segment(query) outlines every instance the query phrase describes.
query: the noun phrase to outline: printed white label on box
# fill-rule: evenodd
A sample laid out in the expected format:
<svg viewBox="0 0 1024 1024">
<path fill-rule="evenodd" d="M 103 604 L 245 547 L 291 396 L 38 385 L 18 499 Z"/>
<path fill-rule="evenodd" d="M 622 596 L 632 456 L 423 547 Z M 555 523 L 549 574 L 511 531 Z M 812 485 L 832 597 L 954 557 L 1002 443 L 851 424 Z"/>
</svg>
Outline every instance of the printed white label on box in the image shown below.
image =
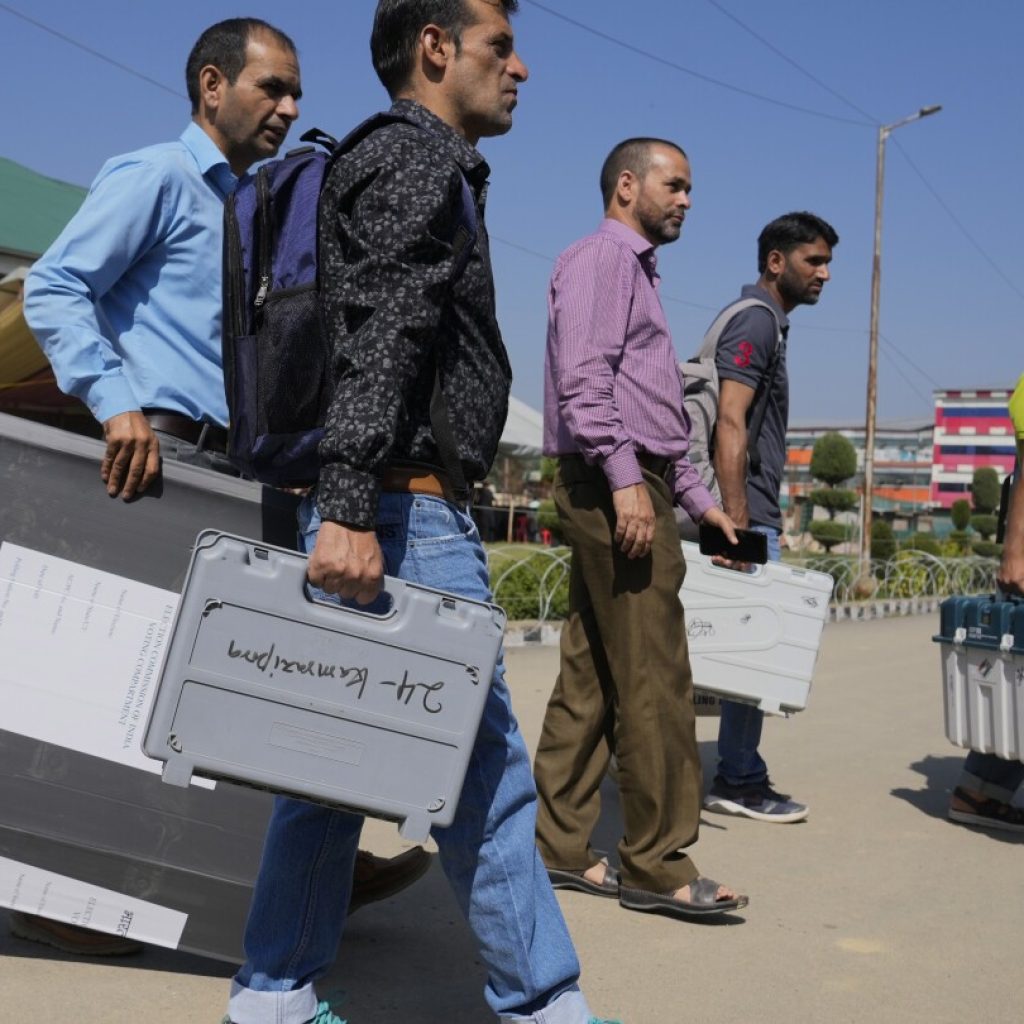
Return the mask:
<svg viewBox="0 0 1024 1024">
<path fill-rule="evenodd" d="M 101 887 L 5 858 L 0 857 L 0 904 L 8 908 L 99 931 L 175 949 L 179 946 L 188 914 L 138 899 Z"/>
<path fill-rule="evenodd" d="M 178 594 L 5 542 L 0 545 L 0 726 L 5 730 L 148 771 L 159 772 L 162 764 L 144 756 L 140 744 L 164 658 L 169 632 L 179 598 Z M 213 783 L 196 778 L 196 784 L 211 787 Z"/>
</svg>

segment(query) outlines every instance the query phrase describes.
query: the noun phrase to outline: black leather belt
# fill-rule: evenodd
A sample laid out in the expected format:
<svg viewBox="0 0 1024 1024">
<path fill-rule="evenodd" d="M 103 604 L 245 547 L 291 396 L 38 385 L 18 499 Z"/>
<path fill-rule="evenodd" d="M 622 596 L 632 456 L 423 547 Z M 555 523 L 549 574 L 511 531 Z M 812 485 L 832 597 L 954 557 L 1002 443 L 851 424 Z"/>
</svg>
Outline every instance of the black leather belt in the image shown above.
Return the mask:
<svg viewBox="0 0 1024 1024">
<path fill-rule="evenodd" d="M 203 450 L 226 453 L 227 447 L 227 431 L 218 425 L 198 422 L 180 414 L 159 410 L 143 410 L 144 415 L 152 428 L 194 445 Z"/>
</svg>

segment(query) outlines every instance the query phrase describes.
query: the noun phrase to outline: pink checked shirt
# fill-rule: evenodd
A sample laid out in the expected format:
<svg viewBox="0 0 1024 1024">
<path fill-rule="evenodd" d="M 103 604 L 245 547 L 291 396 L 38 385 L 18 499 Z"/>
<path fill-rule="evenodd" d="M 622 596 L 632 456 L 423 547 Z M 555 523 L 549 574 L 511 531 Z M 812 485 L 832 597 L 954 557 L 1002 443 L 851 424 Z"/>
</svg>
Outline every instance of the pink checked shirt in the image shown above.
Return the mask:
<svg viewBox="0 0 1024 1024">
<path fill-rule="evenodd" d="M 659 297 L 654 246 L 626 225 L 614 219 L 604 219 L 597 231 L 569 247 L 557 260 L 550 283 L 548 332 L 545 365 L 544 452 L 548 455 L 582 454 L 588 463 L 602 466 L 612 491 L 642 482 L 636 451 L 668 458 L 675 466 L 668 478 L 677 502 L 697 522 L 715 502 L 688 460 L 689 422 L 682 406 L 682 389 L 669 331 Z"/>
</svg>

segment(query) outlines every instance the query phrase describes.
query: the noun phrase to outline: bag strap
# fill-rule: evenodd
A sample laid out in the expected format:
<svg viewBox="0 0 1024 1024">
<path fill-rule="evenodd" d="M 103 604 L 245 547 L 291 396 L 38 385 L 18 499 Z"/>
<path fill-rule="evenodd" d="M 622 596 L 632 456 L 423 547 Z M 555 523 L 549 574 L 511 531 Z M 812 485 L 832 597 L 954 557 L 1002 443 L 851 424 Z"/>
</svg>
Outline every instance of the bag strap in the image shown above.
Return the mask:
<svg viewBox="0 0 1024 1024">
<path fill-rule="evenodd" d="M 726 328 L 739 313 L 749 308 L 762 307 L 770 313 L 776 329 L 776 342 L 768 368 L 755 390 L 754 411 L 748 429 L 748 462 L 755 473 L 759 470 L 761 462 L 760 453 L 757 446 L 767 409 L 769 392 L 774 383 L 785 346 L 782 327 L 775 309 L 769 303 L 757 298 L 747 297 L 730 304 L 716 318 L 706 333 L 700 350 L 694 360 L 712 359 L 716 354 L 719 342 Z"/>
<path fill-rule="evenodd" d="M 1014 471 L 1006 476 L 1002 484 L 1000 503 L 997 522 L 996 543 L 1004 543 L 1007 518 L 1011 492 L 1014 480 L 1021 471 L 1020 459 L 1018 458 L 1015 463 Z"/>
</svg>

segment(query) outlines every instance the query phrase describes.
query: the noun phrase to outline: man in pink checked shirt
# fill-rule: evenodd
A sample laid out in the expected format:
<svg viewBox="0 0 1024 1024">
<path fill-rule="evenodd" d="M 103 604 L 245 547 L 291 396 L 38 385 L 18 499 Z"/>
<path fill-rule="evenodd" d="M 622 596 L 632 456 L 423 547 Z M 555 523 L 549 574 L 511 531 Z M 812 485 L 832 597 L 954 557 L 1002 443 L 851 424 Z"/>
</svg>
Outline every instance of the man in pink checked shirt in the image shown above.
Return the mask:
<svg viewBox="0 0 1024 1024">
<path fill-rule="evenodd" d="M 684 849 L 697 840 L 702 786 L 683 613 L 678 596 L 685 570 L 672 508 L 676 502 L 696 521 L 707 520 L 735 538 L 732 521 L 716 505 L 687 458 L 688 432 L 674 350 L 659 296 L 655 249 L 678 238 L 690 203 L 691 171 L 685 151 L 665 139 L 629 139 L 613 148 L 600 174 L 606 216 L 597 231 L 571 246 L 558 259 L 551 279 L 546 363 L 544 452 L 559 459 L 553 495 L 572 554 L 569 615 L 561 636 L 561 671 L 548 706 L 534 769 L 539 794 L 537 842 L 554 886 L 617 899 L 627 908 L 694 920 L 745 907 L 747 898 L 701 875 Z M 614 752 L 626 833 L 619 846 L 621 877 L 589 844 L 600 810 L 599 786 Z"/>
</svg>

